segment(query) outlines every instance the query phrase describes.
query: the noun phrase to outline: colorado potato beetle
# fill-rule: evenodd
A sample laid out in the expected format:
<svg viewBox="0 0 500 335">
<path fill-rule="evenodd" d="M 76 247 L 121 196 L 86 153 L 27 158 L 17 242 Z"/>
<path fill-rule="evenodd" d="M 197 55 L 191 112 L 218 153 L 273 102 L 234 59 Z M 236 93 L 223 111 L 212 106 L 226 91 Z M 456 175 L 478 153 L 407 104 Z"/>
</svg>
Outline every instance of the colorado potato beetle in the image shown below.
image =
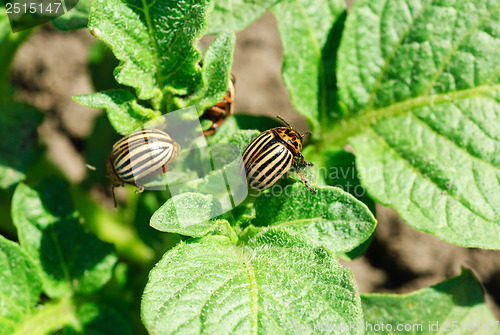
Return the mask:
<svg viewBox="0 0 500 335">
<path fill-rule="evenodd" d="M 203 120 L 203 119 L 212 121 L 212 126 L 208 129 L 203 132 L 205 136 L 213 134 L 216 130 L 227 117 L 232 114 L 233 110 L 233 106 L 235 97 L 235 78 L 231 73 L 231 76 L 228 87 L 228 90 L 222 101 L 211 107 L 205 109 L 199 120 Z"/>
<path fill-rule="evenodd" d="M 140 189 L 135 192 L 140 194 L 144 189 L 144 185 L 140 183 L 145 178 L 157 173 L 163 173 L 167 172 L 169 166 L 179 151 L 179 146 L 169 135 L 162 131 L 157 129 L 142 129 L 134 132 L 118 141 L 114 144 L 110 155 L 107 164 L 108 175 L 113 187 L 117 187 L 122 186 L 126 183 L 136 186 Z"/>
<path fill-rule="evenodd" d="M 285 123 L 288 127 L 278 127 L 267 130 L 263 132 L 248 145 L 243 154 L 243 162 L 249 187 L 256 190 L 262 191 L 272 186 L 289 170 L 292 165 L 299 171 L 302 181 L 309 189 L 312 193 L 316 193 L 315 189 L 309 185 L 300 168 L 299 163 L 303 166 L 311 166 L 314 164 L 306 161 L 301 153 L 303 136 L 309 133 L 300 134 L 295 130 L 284 120 L 278 116 L 279 119 Z M 300 158 L 300 162 L 297 162 L 296 158 Z"/>
</svg>

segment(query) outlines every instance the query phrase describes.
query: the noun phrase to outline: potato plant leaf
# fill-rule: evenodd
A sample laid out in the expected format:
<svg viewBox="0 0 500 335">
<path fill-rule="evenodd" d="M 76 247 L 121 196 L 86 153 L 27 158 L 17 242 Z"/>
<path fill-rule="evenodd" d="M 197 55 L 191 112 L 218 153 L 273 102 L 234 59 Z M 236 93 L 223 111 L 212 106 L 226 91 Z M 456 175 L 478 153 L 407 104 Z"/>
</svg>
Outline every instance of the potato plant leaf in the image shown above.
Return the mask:
<svg viewBox="0 0 500 335">
<path fill-rule="evenodd" d="M 380 203 L 394 207 L 410 225 L 420 230 L 431 233 L 448 242 L 468 247 L 500 249 L 500 241 L 497 237 L 500 233 L 500 140 L 500 59 L 497 54 L 500 47 L 500 3 L 495 0 L 444 2 L 439 1 L 361 0 L 354 3 L 342 38 L 337 69 L 340 99 L 350 115 L 333 127 L 324 139 L 330 143 L 341 144 L 349 137 L 356 153 L 358 169 L 375 172 L 361 174 L 361 179 L 372 197 Z"/>
<path fill-rule="evenodd" d="M 374 201 L 369 197 L 365 189 L 361 184 L 358 171 L 355 164 L 355 155 L 352 154 L 343 150 L 336 150 L 332 148 L 323 151 L 322 154 L 325 168 L 324 173 L 327 185 L 339 187 L 346 192 L 352 195 L 367 206 L 374 215 L 376 214 Z"/>
<path fill-rule="evenodd" d="M 482 287 L 470 270 L 464 269 L 461 275 L 436 285 L 403 295 L 389 294 L 363 294 L 361 298 L 366 322 L 373 325 L 378 324 L 383 320 L 387 328 L 389 324 L 393 331 L 383 333 L 390 334 L 440 334 L 444 333 L 461 334 L 500 334 L 500 328 L 493 314 L 485 302 Z M 381 333 L 368 327 L 366 334 L 368 335 Z M 397 330 L 397 324 L 408 327 Z"/>
<path fill-rule="evenodd" d="M 233 54 L 235 42 L 235 37 L 234 33 L 223 33 L 218 35 L 208 48 L 203 58 L 203 63 L 202 72 L 204 85 L 200 87 L 199 91 L 195 92 L 192 97 L 186 105 L 188 106 L 195 105 L 200 115 L 205 108 L 215 105 L 223 99 L 227 91 L 230 78 L 233 59 Z"/>
<path fill-rule="evenodd" d="M 111 279 L 112 270 L 117 259 L 110 244 L 102 242 L 96 237 L 85 232 L 79 223 L 77 214 L 73 210 L 72 202 L 67 183 L 55 178 L 51 178 L 44 181 L 34 188 L 20 183 L 14 193 L 12 203 L 12 215 L 22 247 L 27 251 L 34 262 L 42 280 L 44 293 L 53 298 L 61 297 L 71 292 L 87 293 L 96 291 Z"/>
<path fill-rule="evenodd" d="M 83 28 L 87 27 L 92 1 L 93 0 L 77 0 L 76 5 L 70 9 L 67 13 L 58 17 L 51 21 L 54 26 L 58 29 L 62 31 L 69 31 Z M 75 0 L 71 1 L 75 3 Z"/>
<path fill-rule="evenodd" d="M 95 108 L 102 108 L 107 111 L 108 119 L 115 130 L 122 135 L 128 135 L 146 122 L 160 116 L 160 113 L 140 105 L 132 93 L 118 89 L 101 92 L 74 96 L 73 99 L 84 106 Z"/>
<path fill-rule="evenodd" d="M 19 103 L 11 102 L 0 103 L 0 134 L 3 134 L 0 143 L 0 188 L 6 189 L 12 188 L 25 178 L 25 171 L 29 163 L 34 152 L 37 141 L 37 132 L 36 128 L 42 119 L 42 115 L 38 110 L 31 106 Z"/>
<path fill-rule="evenodd" d="M 227 143 L 237 145 L 242 155 L 245 149 L 252 140 L 257 137 L 260 133 L 259 131 L 252 129 L 238 129 L 237 127 L 233 128 L 229 123 L 226 126 L 226 122 L 224 122 L 222 127 L 209 139 L 210 143 L 214 144 L 219 143 Z"/>
<path fill-rule="evenodd" d="M 99 0 L 93 2 L 89 22 L 89 28 L 98 32 L 98 38 L 108 44 L 117 58 L 121 62 L 115 71 L 115 77 L 119 83 L 136 88 L 138 99 L 147 100 L 152 100 L 153 107 L 158 110 L 163 109 L 171 101 L 166 101 L 173 94 L 186 95 L 195 90 L 201 82 L 201 70 L 198 64 L 201 56 L 200 51 L 192 44 L 203 35 L 205 28 L 206 15 L 213 5 L 209 0 L 149 1 L 140 2 L 132 1 L 121 1 Z"/>
<path fill-rule="evenodd" d="M 34 311 L 42 290 L 40 278 L 29 255 L 16 243 L 8 240 L 0 235 L 0 281 L 2 284 L 0 286 L 0 329 L 2 334 L 13 334 L 25 317 Z"/>
<path fill-rule="evenodd" d="M 142 320 L 150 333 L 182 333 L 186 331 L 195 334 L 251 333 L 288 334 L 299 324 L 355 323 L 362 320 L 362 313 L 356 286 L 350 271 L 340 266 L 336 258 L 323 248 L 314 247 L 305 241 L 282 230 L 270 230 L 251 240 L 248 245 L 233 245 L 227 237 L 211 236 L 190 240 L 169 251 L 150 273 L 149 280 L 144 292 L 141 309 Z M 348 331 L 344 334 L 359 334 L 363 332 Z"/>
<path fill-rule="evenodd" d="M 347 193 L 338 188 L 328 186 L 316 187 L 318 194 L 313 194 L 301 183 L 287 184 L 281 189 L 273 187 L 270 192 L 266 192 L 255 201 L 256 216 L 252 221 L 253 226 L 266 226 L 281 227 L 303 236 L 316 245 L 323 245 L 333 252 L 337 253 L 352 250 L 369 238 L 376 226 L 376 220 L 366 206 Z"/>
<path fill-rule="evenodd" d="M 283 80 L 289 92 L 291 101 L 296 111 L 305 116 L 311 127 L 314 137 L 320 134 L 316 131 L 321 122 L 327 122 L 327 116 L 336 112 L 336 83 L 335 74 L 336 52 L 339 42 L 345 16 L 345 2 L 341 0 L 323 0 L 319 1 L 305 0 L 284 0 L 278 3 L 272 9 L 277 19 L 280 36 L 283 49 L 283 65 L 282 74 Z"/>
<path fill-rule="evenodd" d="M 5 100 L 8 95 L 8 86 L 9 82 L 7 76 L 9 72 L 11 62 L 18 48 L 27 38 L 31 33 L 32 30 L 26 30 L 15 33 L 12 33 L 12 30 L 8 16 L 6 13 L 5 7 L 0 7 L 0 100 Z"/>
<path fill-rule="evenodd" d="M 91 303 L 86 303 L 79 307 L 76 316 L 79 321 L 78 327 L 68 326 L 63 329 L 63 335 L 92 334 L 127 335 L 132 334 L 132 330 L 123 317 L 112 308 L 107 305 L 103 305 Z"/>
<path fill-rule="evenodd" d="M 207 30 L 207 34 L 214 34 L 222 32 L 229 32 L 242 30 L 251 24 L 261 16 L 274 4 L 280 0 L 217 0 L 214 5 L 214 9 L 208 17 Z"/>
<path fill-rule="evenodd" d="M 157 230 L 190 236 L 199 237 L 203 236 L 220 223 L 210 219 L 222 212 L 220 204 L 212 195 L 206 195 L 190 192 L 177 195 L 169 199 L 155 212 L 151 218 L 150 225 Z"/>
<path fill-rule="evenodd" d="M 318 152 L 316 145 L 308 145 L 302 152 L 304 156 L 308 160 L 314 162 L 314 166 L 310 169 L 315 174 L 316 182 L 315 186 L 327 185 L 337 187 L 346 192 L 351 194 L 358 200 L 365 204 L 376 218 L 376 210 L 375 203 L 369 196 L 365 188 L 361 183 L 359 179 L 359 175 L 355 163 L 355 156 L 351 153 L 341 149 L 340 147 L 328 147 Z M 337 252 L 337 255 L 345 259 L 354 259 L 363 255 L 370 244 L 374 234 L 372 233 L 371 237 L 355 248 L 346 252 Z M 300 177 L 296 179 L 300 182 Z"/>
<path fill-rule="evenodd" d="M 230 127 L 231 131 L 218 132 L 210 138 L 210 149 L 213 155 L 220 157 L 217 150 L 217 145 L 231 144 L 237 147 L 230 147 L 231 157 L 226 161 L 231 162 L 224 166 L 223 170 L 219 167 L 200 178 L 195 175 L 190 175 L 181 180 L 184 185 L 179 189 L 182 193 L 174 196 L 166 201 L 151 217 L 150 225 L 154 228 L 162 231 L 197 237 L 203 236 L 220 224 L 211 218 L 224 213 L 216 196 L 220 196 L 223 200 L 228 191 L 228 184 L 232 197 L 246 192 L 238 188 L 234 189 L 230 186 L 241 186 L 240 172 L 238 166 L 240 160 L 234 160 L 233 149 L 241 153 L 245 148 L 260 132 L 253 130 L 240 130 Z M 173 169 L 177 169 L 175 163 Z"/>
</svg>

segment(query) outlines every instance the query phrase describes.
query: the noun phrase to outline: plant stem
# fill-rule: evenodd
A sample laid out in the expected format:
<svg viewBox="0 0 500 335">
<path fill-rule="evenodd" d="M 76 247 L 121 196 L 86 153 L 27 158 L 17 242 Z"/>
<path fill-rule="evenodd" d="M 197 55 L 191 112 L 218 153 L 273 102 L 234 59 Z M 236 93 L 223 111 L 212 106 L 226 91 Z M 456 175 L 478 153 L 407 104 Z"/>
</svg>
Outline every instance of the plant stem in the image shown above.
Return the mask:
<svg viewBox="0 0 500 335">
<path fill-rule="evenodd" d="M 233 244 L 237 244 L 237 243 L 239 240 L 238 236 L 233 228 L 230 223 L 226 220 L 225 221 L 225 226 L 228 236 L 230 237 L 231 241 Z"/>
<path fill-rule="evenodd" d="M 354 115 L 348 115 L 341 119 L 330 128 L 324 132 L 319 146 L 326 145 L 330 146 L 334 145 L 341 146 L 345 145 L 349 137 L 360 133 L 367 128 L 381 119 L 408 112 L 412 109 L 419 107 L 432 105 L 456 100 L 476 97 L 500 90 L 500 85 L 484 85 L 468 89 L 449 93 L 418 97 L 405 100 L 382 108 L 362 111 Z"/>
<path fill-rule="evenodd" d="M 19 335 L 29 334 L 34 335 L 50 333 L 62 328 L 64 326 L 70 324 L 78 330 L 81 328 L 76 316 L 76 307 L 73 303 L 71 296 L 67 296 L 58 301 L 49 303 L 43 306 L 27 317 L 14 334 Z"/>
</svg>

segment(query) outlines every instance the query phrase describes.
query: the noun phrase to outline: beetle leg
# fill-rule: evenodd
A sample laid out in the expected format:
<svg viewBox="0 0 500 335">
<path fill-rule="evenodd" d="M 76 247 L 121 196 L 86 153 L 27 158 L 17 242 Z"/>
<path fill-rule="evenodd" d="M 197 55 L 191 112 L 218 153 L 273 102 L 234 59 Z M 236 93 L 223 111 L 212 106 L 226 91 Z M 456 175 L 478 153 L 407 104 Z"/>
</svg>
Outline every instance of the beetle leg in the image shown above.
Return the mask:
<svg viewBox="0 0 500 335">
<path fill-rule="evenodd" d="M 215 129 L 209 129 L 203 132 L 204 137 L 205 136 L 212 135 L 214 132 L 215 134 Z"/>
<path fill-rule="evenodd" d="M 305 166 L 313 166 L 315 165 L 311 162 L 306 161 L 304 157 L 300 152 L 298 155 L 299 158 L 300 156 L 301 161 L 300 163 Z"/>
<path fill-rule="evenodd" d="M 293 166 L 298 170 L 301 177 L 301 179 L 304 185 L 309 189 L 311 193 L 317 194 L 317 191 L 311 186 L 309 184 L 302 172 L 296 161 L 293 161 Z"/>
<path fill-rule="evenodd" d="M 135 193 L 138 194 L 143 192 L 144 190 L 144 186 L 142 185 L 138 185 L 139 189 L 135 190 Z"/>
</svg>

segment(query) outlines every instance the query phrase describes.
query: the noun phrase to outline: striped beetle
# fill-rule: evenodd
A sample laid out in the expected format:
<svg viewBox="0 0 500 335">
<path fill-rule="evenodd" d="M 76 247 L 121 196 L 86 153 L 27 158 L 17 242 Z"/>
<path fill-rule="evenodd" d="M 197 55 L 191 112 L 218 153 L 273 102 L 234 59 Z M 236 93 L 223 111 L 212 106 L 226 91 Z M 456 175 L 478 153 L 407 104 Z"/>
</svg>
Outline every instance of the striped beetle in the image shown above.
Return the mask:
<svg viewBox="0 0 500 335">
<path fill-rule="evenodd" d="M 118 141 L 114 144 L 110 155 L 107 164 L 108 175 L 113 187 L 117 187 L 122 186 L 126 183 L 139 187 L 136 193 L 141 193 L 144 189 L 141 180 L 156 173 L 164 173 L 168 171 L 168 167 L 179 151 L 179 146 L 169 135 L 162 131 L 157 129 L 141 129 L 134 132 Z"/>
<path fill-rule="evenodd" d="M 233 107 L 235 96 L 235 77 L 231 74 L 227 92 L 222 101 L 211 107 L 205 109 L 199 120 L 208 120 L 212 121 L 212 126 L 208 129 L 203 132 L 205 136 L 213 134 L 216 130 L 227 117 L 231 115 L 233 111 Z"/>
<path fill-rule="evenodd" d="M 300 134 L 296 131 L 281 117 L 276 116 L 288 126 L 286 127 L 278 127 L 267 130 L 263 132 L 248 145 L 243 154 L 243 162 L 249 187 L 256 190 L 262 191 L 270 187 L 277 182 L 278 179 L 289 170 L 292 165 L 299 171 L 302 181 L 309 189 L 312 193 L 316 193 L 315 189 L 309 185 L 302 172 L 295 158 L 300 158 L 300 164 L 304 166 L 311 166 L 314 164 L 306 161 L 300 152 L 302 149 L 302 140 L 303 136 L 310 133 Z"/>
</svg>

